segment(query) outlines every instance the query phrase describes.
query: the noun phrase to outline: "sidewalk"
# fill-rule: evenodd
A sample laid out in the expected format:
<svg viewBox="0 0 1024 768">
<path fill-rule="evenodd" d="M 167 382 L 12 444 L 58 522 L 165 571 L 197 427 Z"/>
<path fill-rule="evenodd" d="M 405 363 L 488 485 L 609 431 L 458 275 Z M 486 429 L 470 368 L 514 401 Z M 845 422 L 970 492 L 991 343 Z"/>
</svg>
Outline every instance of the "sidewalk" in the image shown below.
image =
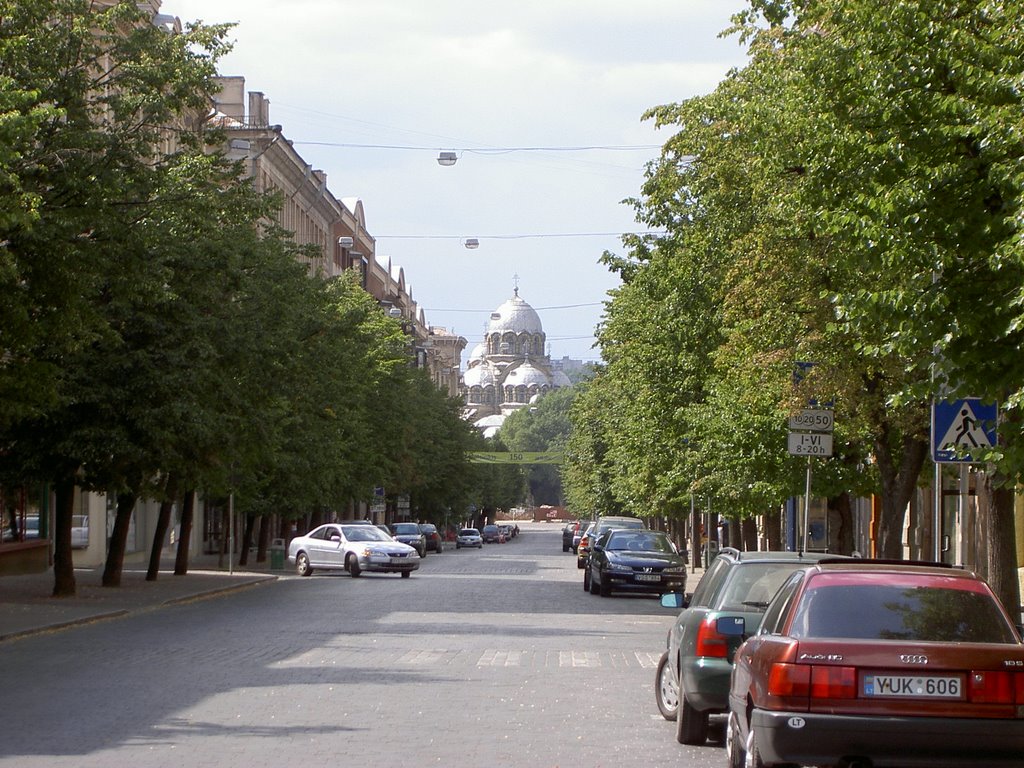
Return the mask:
<svg viewBox="0 0 1024 768">
<path fill-rule="evenodd" d="M 103 568 L 75 569 L 76 593 L 74 597 L 52 598 L 54 578 L 52 569 L 36 574 L 0 576 L 0 642 L 72 625 L 123 616 L 179 602 L 210 597 L 276 580 L 277 576 L 264 564 L 249 565 L 244 571 L 235 566 L 233 573 L 217 566 L 217 557 L 201 557 L 190 566 L 189 574 L 175 577 L 173 560 L 162 563 L 157 581 L 146 582 L 146 568 L 138 565 L 126 566 L 122 573 L 121 587 L 101 587 Z"/>
</svg>

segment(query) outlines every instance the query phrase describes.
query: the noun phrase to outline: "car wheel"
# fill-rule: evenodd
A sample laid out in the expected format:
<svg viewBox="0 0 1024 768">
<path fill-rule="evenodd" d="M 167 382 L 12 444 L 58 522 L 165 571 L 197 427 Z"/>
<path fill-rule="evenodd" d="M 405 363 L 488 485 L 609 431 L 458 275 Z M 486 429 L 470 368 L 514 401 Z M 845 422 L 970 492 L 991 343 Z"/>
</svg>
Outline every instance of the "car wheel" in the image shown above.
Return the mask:
<svg viewBox="0 0 1024 768">
<path fill-rule="evenodd" d="M 303 552 L 299 552 L 296 558 L 296 570 L 298 575 L 304 577 L 310 576 L 313 572 L 308 556 Z"/>
<path fill-rule="evenodd" d="M 678 691 L 678 703 L 676 723 L 676 736 L 679 743 L 689 745 L 703 745 L 707 742 L 708 722 L 708 714 L 694 708 L 687 702 L 684 689 L 679 684 Z"/>
<path fill-rule="evenodd" d="M 741 741 L 738 718 L 734 712 L 730 712 L 728 720 L 726 740 L 726 750 L 729 768 L 745 768 L 746 758 L 746 750 Z"/>
<path fill-rule="evenodd" d="M 591 585 L 591 578 L 589 569 L 584 571 L 583 580 L 583 587 L 584 591 L 590 591 Z"/>
<path fill-rule="evenodd" d="M 461 544 L 457 543 L 456 544 L 456 550 L 461 549 Z"/>
<path fill-rule="evenodd" d="M 586 565 L 586 561 L 584 559 L 578 558 L 577 561 L 577 567 L 578 569 L 582 569 L 587 566 Z"/>
<path fill-rule="evenodd" d="M 571 548 L 567 545 L 563 543 L 562 547 L 562 551 L 564 552 L 568 552 L 570 549 Z"/>
<path fill-rule="evenodd" d="M 657 666 L 655 690 L 657 704 L 662 717 L 669 721 L 675 721 L 678 713 L 678 682 L 669 662 L 668 651 L 662 654 Z"/>
<path fill-rule="evenodd" d="M 349 555 L 346 561 L 346 567 L 352 577 L 359 577 L 361 574 L 361 568 L 359 564 L 358 559 L 355 555 Z"/>
<path fill-rule="evenodd" d="M 605 597 L 611 596 L 612 590 L 610 580 L 606 580 L 602 575 L 598 583 L 600 596 Z M 600 572 L 598 569 L 597 573 L 600 577 Z M 594 579 L 593 574 L 592 576 L 592 582 Z"/>
<path fill-rule="evenodd" d="M 402 571 L 401 573 L 401 577 L 404 578 L 410 578 L 411 576 L 411 571 Z"/>
</svg>

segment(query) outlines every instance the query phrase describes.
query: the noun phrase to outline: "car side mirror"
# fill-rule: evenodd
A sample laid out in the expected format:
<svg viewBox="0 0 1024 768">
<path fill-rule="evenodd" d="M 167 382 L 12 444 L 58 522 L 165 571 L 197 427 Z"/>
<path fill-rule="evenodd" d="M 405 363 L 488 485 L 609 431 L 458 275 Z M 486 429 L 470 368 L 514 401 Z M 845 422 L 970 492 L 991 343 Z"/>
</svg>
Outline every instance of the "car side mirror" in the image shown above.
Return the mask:
<svg viewBox="0 0 1024 768">
<path fill-rule="evenodd" d="M 340 536 L 335 534 L 330 537 L 330 540 L 333 542 L 339 543 L 341 542 L 341 538 Z"/>
<path fill-rule="evenodd" d="M 685 595 L 678 593 L 668 593 L 661 596 L 661 605 L 667 608 L 678 609 L 687 607 L 689 603 L 690 595 Z"/>
<path fill-rule="evenodd" d="M 746 634 L 745 621 L 744 617 L 732 616 L 723 616 L 716 619 L 716 630 L 721 635 L 731 637 L 740 637 Z"/>
</svg>

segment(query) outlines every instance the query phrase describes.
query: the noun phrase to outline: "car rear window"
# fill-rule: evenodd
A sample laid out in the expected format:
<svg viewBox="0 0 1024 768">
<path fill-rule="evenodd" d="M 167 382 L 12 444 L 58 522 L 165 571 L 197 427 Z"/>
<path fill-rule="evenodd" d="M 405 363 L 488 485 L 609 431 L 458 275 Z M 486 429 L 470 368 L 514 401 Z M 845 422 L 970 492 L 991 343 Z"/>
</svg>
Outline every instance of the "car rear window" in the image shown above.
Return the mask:
<svg viewBox="0 0 1024 768">
<path fill-rule="evenodd" d="M 420 534 L 420 529 L 417 524 L 395 524 L 393 527 L 395 534 Z"/>
<path fill-rule="evenodd" d="M 801 599 L 791 626 L 790 634 L 795 637 L 870 639 L 909 641 L 1015 643 L 1013 632 L 993 598 L 987 592 L 938 586 L 899 584 L 888 585 L 875 583 L 860 585 L 849 584 L 810 586 Z"/>
<path fill-rule="evenodd" d="M 756 562 L 735 564 L 719 595 L 716 608 L 729 611 L 749 611 L 764 610 L 771 599 L 789 576 L 803 564 L 799 562 Z"/>
</svg>

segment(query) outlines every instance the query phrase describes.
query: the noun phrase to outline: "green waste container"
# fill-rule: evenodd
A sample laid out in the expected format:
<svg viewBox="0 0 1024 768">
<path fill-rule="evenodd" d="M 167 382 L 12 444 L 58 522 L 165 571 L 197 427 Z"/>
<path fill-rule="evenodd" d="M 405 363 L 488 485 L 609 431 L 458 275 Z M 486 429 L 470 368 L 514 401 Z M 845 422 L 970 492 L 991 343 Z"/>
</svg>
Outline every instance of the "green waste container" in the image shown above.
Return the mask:
<svg viewBox="0 0 1024 768">
<path fill-rule="evenodd" d="M 273 570 L 283 570 L 285 566 L 285 547 L 283 539 L 273 539 L 270 549 L 270 568 Z"/>
</svg>

